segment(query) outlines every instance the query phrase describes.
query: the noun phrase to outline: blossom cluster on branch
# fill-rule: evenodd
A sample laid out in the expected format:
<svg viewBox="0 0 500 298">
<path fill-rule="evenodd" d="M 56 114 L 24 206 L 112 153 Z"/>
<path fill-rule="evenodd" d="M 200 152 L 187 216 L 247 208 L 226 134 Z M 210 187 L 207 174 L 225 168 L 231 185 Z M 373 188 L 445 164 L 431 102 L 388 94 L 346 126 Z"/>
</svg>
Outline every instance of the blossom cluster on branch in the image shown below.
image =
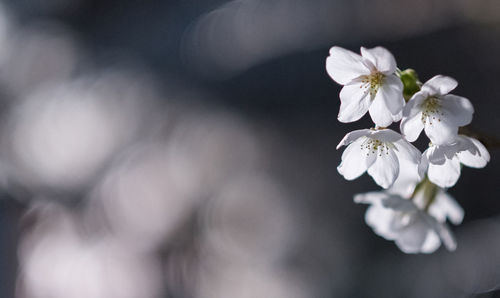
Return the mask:
<svg viewBox="0 0 500 298">
<path fill-rule="evenodd" d="M 460 224 L 464 215 L 463 209 L 445 190 L 455 185 L 460 175 L 462 165 L 482 169 L 490 159 L 488 151 L 478 140 L 458 133 L 459 127 L 470 124 L 474 110 L 471 102 L 466 98 L 450 94 L 459 84 L 452 78 L 440 74 L 421 84 L 414 69 L 399 70 L 392 54 L 384 47 L 361 48 L 361 55 L 334 45 L 326 60 L 326 69 L 331 78 L 343 87 L 340 93 L 339 121 L 345 123 L 357 121 L 368 112 L 374 124 L 373 128 L 351 131 L 341 140 L 337 147 L 347 146 L 342 155 L 338 171 L 346 180 L 354 180 L 366 172 L 384 190 L 355 195 L 354 202 L 370 205 L 365 215 L 365 221 L 377 234 L 389 240 L 393 240 L 402 251 L 408 253 L 432 253 L 442 244 L 449 250 L 454 250 L 457 246 L 453 235 L 446 223 Z M 422 154 L 412 143 L 417 140 L 423 130 L 430 141 L 429 146 Z M 400 121 L 400 133 L 388 128 L 392 123 Z"/>
</svg>

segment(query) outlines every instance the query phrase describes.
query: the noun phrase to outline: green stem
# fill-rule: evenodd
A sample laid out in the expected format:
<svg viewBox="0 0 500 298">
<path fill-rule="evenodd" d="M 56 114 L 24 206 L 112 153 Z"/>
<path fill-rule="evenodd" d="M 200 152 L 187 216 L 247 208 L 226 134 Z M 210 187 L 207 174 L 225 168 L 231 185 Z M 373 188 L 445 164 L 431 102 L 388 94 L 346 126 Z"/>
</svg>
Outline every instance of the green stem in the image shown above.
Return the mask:
<svg viewBox="0 0 500 298">
<path fill-rule="evenodd" d="M 432 204 L 435 200 L 438 190 L 439 189 L 437 185 L 434 184 L 429 181 L 428 187 L 424 189 L 424 194 L 427 199 L 426 203 L 423 209 L 426 213 L 429 209 Z"/>
<path fill-rule="evenodd" d="M 413 200 L 416 195 L 425 185 L 426 184 L 430 182 L 428 179 L 427 175 L 426 175 L 423 180 L 418 183 L 415 188 L 413 192 L 410 197 L 410 200 Z"/>
<path fill-rule="evenodd" d="M 429 209 L 432 204 L 435 200 L 439 187 L 435 184 L 430 181 L 426 175 L 423 180 L 417 184 L 409 200 L 413 200 L 418 193 L 422 191 L 424 196 L 425 202 L 423 209 L 427 213 Z"/>
</svg>

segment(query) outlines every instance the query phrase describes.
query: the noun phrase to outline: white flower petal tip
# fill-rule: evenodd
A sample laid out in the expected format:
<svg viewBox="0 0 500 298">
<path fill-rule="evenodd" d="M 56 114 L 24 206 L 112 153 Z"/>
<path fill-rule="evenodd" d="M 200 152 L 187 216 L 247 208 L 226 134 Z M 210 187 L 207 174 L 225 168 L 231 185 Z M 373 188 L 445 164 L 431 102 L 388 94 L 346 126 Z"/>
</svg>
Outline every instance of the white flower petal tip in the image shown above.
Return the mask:
<svg viewBox="0 0 500 298">
<path fill-rule="evenodd" d="M 452 224 L 457 225 L 461 224 L 463 220 L 464 216 L 464 211 L 454 198 L 442 189 L 437 192 L 435 199 L 433 203 L 428 210 L 429 214 L 433 216 L 439 222 L 443 223 L 448 219 Z"/>
<path fill-rule="evenodd" d="M 369 49 L 361 47 L 360 52 L 361 50 L 362 57 L 370 61 L 373 66 L 379 71 L 383 73 L 390 74 L 394 73 L 396 71 L 397 67 L 395 59 L 391 52 L 381 46 Z"/>
<path fill-rule="evenodd" d="M 482 168 L 490 161 L 490 155 L 486 148 L 476 139 L 462 135 L 458 135 L 454 143 L 447 145 L 435 145 L 431 146 L 422 154 L 422 158 L 419 169 L 421 176 L 427 172 L 429 180 L 441 187 L 446 188 L 454 186 L 460 177 L 461 171 L 461 164 L 474 168 Z"/>
<path fill-rule="evenodd" d="M 350 180 L 356 179 L 366 171 L 374 180 L 378 185 L 386 189 L 392 186 L 399 174 L 400 170 L 400 161 L 405 160 L 412 164 L 416 169 L 420 160 L 420 152 L 416 148 L 401 137 L 401 135 L 389 129 L 381 129 L 377 130 L 358 130 L 347 134 L 342 140 L 337 147 L 348 145 L 343 153 L 341 164 L 337 167 L 338 171 L 345 179 Z"/>
<path fill-rule="evenodd" d="M 365 221 L 373 230 L 378 235 L 388 240 L 393 240 L 398 247 L 405 253 L 411 254 L 418 253 L 431 253 L 437 250 L 442 243 L 448 250 L 452 251 L 456 249 L 457 245 L 452 232 L 446 224 L 446 218 L 452 218 L 455 220 L 463 218 L 463 211 L 453 199 L 447 195 L 441 190 L 435 198 L 428 212 L 427 212 L 413 200 L 406 199 L 400 196 L 392 194 L 386 191 L 372 192 L 356 195 L 354 199 L 356 203 L 370 204 L 365 215 Z"/>
<path fill-rule="evenodd" d="M 490 160 L 490 155 L 488 151 L 484 145 L 476 139 L 469 137 L 460 135 L 459 139 L 462 145 L 462 150 L 457 153 L 458 158 L 461 163 L 469 167 L 476 168 L 481 168 L 485 167 Z"/>
<path fill-rule="evenodd" d="M 450 77 L 441 75 L 436 75 L 425 83 L 422 87 L 422 90 L 427 93 L 431 95 L 443 95 L 447 94 L 453 90 L 458 86 L 458 82 L 454 79 Z"/>
<path fill-rule="evenodd" d="M 363 58 L 358 54 L 340 47 L 335 46 L 330 49 L 329 55 L 326 60 L 326 68 L 327 72 L 334 81 L 342 85 L 344 85 L 348 83 L 362 75 L 368 75 L 370 71 L 363 62 Z"/>
<path fill-rule="evenodd" d="M 392 54 L 386 48 L 378 47 L 371 49 L 361 48 L 361 55 L 339 47 L 335 46 L 330 49 L 330 55 L 326 60 L 326 68 L 329 75 L 334 81 L 344 86 L 340 93 L 340 98 L 341 102 L 338 117 L 339 121 L 345 123 L 357 121 L 369 111 L 371 118 L 377 126 L 384 127 L 389 126 L 392 122 L 400 120 L 405 102 L 402 93 L 403 89 L 403 85 L 399 78 L 394 74 L 397 68 L 395 60 Z"/>
<path fill-rule="evenodd" d="M 366 136 L 370 135 L 370 129 L 362 129 L 360 130 L 356 130 L 349 133 L 344 136 L 344 137 L 339 143 L 336 148 L 338 150 L 340 147 L 348 145 L 360 138 L 364 136 Z"/>
<path fill-rule="evenodd" d="M 416 140 L 423 129 L 432 142 L 437 145 L 451 144 L 455 139 L 458 132 L 458 127 L 466 125 L 471 122 L 474 111 L 473 107 L 469 100 L 463 97 L 447 94 L 457 86 L 457 82 L 453 78 L 442 76 L 435 76 L 424 84 L 419 92 L 413 95 L 403 110 L 403 116 L 400 127 L 403 135 L 410 141 Z"/>
</svg>

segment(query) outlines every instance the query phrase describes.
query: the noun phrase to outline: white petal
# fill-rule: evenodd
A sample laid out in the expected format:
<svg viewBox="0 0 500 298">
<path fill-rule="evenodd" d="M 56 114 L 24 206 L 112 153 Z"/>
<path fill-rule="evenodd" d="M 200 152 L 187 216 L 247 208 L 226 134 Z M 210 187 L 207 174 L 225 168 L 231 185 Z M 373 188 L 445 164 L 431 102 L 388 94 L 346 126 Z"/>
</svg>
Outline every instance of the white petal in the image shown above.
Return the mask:
<svg viewBox="0 0 500 298">
<path fill-rule="evenodd" d="M 411 223 L 403 229 L 402 229 L 395 242 L 402 251 L 406 253 L 419 253 L 424 245 L 428 233 L 430 229 L 428 224 L 419 217 L 421 216 L 414 216 Z"/>
<path fill-rule="evenodd" d="M 381 202 L 384 207 L 392 209 L 396 211 L 402 212 L 405 213 L 410 213 L 417 212 L 418 208 L 411 200 L 405 199 L 398 195 L 394 195 L 392 194 L 383 198 Z"/>
<path fill-rule="evenodd" d="M 403 85 L 400 79 L 395 75 L 390 75 L 385 77 L 383 83 L 380 87 L 377 92 L 376 97 L 379 96 L 383 98 L 387 107 L 392 115 L 396 115 L 400 113 L 403 109 L 405 102 L 402 92 L 403 92 Z"/>
<path fill-rule="evenodd" d="M 377 159 L 377 153 L 370 152 L 370 149 L 369 149 L 365 147 L 363 149 L 363 157 L 364 155 L 366 159 L 365 160 L 366 167 L 367 169 L 373 165 Z"/>
<path fill-rule="evenodd" d="M 365 48 L 361 46 L 361 52 L 362 56 L 370 61 L 376 68 L 379 72 L 383 72 L 385 74 L 391 74 L 395 72 L 397 67 L 396 62 L 393 55 L 386 49 L 382 47 L 377 47 L 370 49 Z"/>
<path fill-rule="evenodd" d="M 366 136 L 370 135 L 370 129 L 359 129 L 361 130 L 356 130 L 346 134 L 342 140 L 339 143 L 336 148 L 337 149 L 338 149 L 342 146 L 344 146 L 351 143 L 364 136 Z"/>
<path fill-rule="evenodd" d="M 423 92 L 417 92 L 408 102 L 404 107 L 403 111 L 402 120 L 400 125 L 400 129 L 405 139 L 411 142 L 415 141 L 417 139 L 424 127 L 424 125 L 421 119 L 422 113 L 420 106 L 427 96 L 427 94 Z"/>
<path fill-rule="evenodd" d="M 444 191 L 440 190 L 436 195 L 435 201 L 431 204 L 428 212 L 440 222 L 445 222 L 446 218 L 449 218 L 450 222 L 456 225 L 460 224 L 462 221 L 464 216 L 464 212 L 461 206 L 456 202 L 454 198 Z"/>
<path fill-rule="evenodd" d="M 438 249 L 441 244 L 441 242 L 440 238 L 435 231 L 431 230 L 430 229 L 427 233 L 426 238 L 420 249 L 420 252 L 425 253 L 432 253 Z"/>
<path fill-rule="evenodd" d="M 403 139 L 402 139 L 395 142 L 394 143 L 397 149 L 396 154 L 398 157 L 398 159 L 405 159 L 411 162 L 416 166 L 420 161 L 422 153 L 414 146 L 407 141 Z"/>
<path fill-rule="evenodd" d="M 429 93 L 431 95 L 443 95 L 448 93 L 457 87 L 458 84 L 457 81 L 450 77 L 445 76 L 441 75 L 437 75 L 432 78 L 425 83 L 424 84 L 421 89 L 425 92 Z"/>
<path fill-rule="evenodd" d="M 375 181 L 378 185 L 386 189 L 392 185 L 396 179 L 399 173 L 399 163 L 396 155 L 392 150 L 388 150 L 386 154 L 382 154 L 376 158 L 376 160 L 368 169 L 368 173 Z"/>
<path fill-rule="evenodd" d="M 411 142 L 413 142 L 417 139 L 424 128 L 424 125 L 421 119 L 421 113 L 417 113 L 417 114 L 410 118 L 410 117 L 405 118 L 404 115 L 400 125 L 400 129 L 405 139 Z"/>
<path fill-rule="evenodd" d="M 402 139 L 402 136 L 398 133 L 390 129 L 381 129 L 377 130 L 371 131 L 371 137 L 379 140 L 383 142 L 388 142 L 392 143 L 398 141 Z"/>
<path fill-rule="evenodd" d="M 453 235 L 453 234 L 449 228 L 445 223 L 441 223 L 439 222 L 433 217 L 427 214 L 422 212 L 421 214 L 422 216 L 428 223 L 431 227 L 439 236 L 444 245 L 448 250 L 453 251 L 455 250 L 457 246 L 456 241 Z"/>
<path fill-rule="evenodd" d="M 343 151 L 341 164 L 337 168 L 338 172 L 343 175 L 345 179 L 350 180 L 356 179 L 360 176 L 365 172 L 367 168 L 366 163 L 366 155 L 361 149 L 361 145 L 364 139 L 359 139 L 351 144 Z"/>
<path fill-rule="evenodd" d="M 371 101 L 369 94 L 363 87 L 361 83 L 356 82 L 345 85 L 342 89 L 340 93 L 340 97 L 341 103 L 338 118 L 339 121 L 344 123 L 353 122 L 359 120 L 368 111 Z"/>
<path fill-rule="evenodd" d="M 335 46 L 330 49 L 330 56 L 326 60 L 326 69 L 331 78 L 339 84 L 344 85 L 350 82 L 354 79 L 360 76 L 370 74 L 370 70 L 366 67 L 361 56 L 351 51 L 344 49 L 340 47 Z"/>
<path fill-rule="evenodd" d="M 391 115 L 393 123 L 394 122 L 399 122 L 402 118 L 402 109 L 399 113 Z"/>
<path fill-rule="evenodd" d="M 367 225 L 371 227 L 376 234 L 388 240 L 394 240 L 398 236 L 398 232 L 392 229 L 392 222 L 395 215 L 394 211 L 390 209 L 385 208 L 379 205 L 371 205 L 367 210 L 365 214 L 365 221 Z"/>
<path fill-rule="evenodd" d="M 430 215 L 434 217 L 438 222 L 445 222 L 447 218 L 447 216 L 445 212 L 442 207 L 438 205 L 437 196 L 436 194 L 436 199 L 430 206 L 428 211 Z M 423 197 L 425 205 L 427 199 L 424 195 Z"/>
<path fill-rule="evenodd" d="M 445 247 L 450 251 L 455 251 L 457 247 L 456 239 L 455 238 L 453 234 L 449 228 L 446 224 L 442 223 L 440 226 L 439 233 L 438 233 Z"/>
<path fill-rule="evenodd" d="M 433 144 L 438 145 L 449 144 L 453 143 L 456 139 L 458 132 L 458 126 L 454 123 L 450 122 L 450 118 L 446 118 L 446 115 L 439 120 L 434 118 L 431 123 L 429 120 L 425 123 L 424 127 L 426 135 L 427 135 Z"/>
<path fill-rule="evenodd" d="M 385 100 L 380 96 L 376 95 L 371 105 L 370 104 L 369 112 L 373 122 L 378 126 L 381 127 L 386 127 L 390 125 L 393 121 L 393 118 L 391 113 L 385 103 Z M 379 93 L 378 91 L 377 94 Z"/>
<path fill-rule="evenodd" d="M 457 138 L 456 148 L 457 146 L 457 152 L 464 151 L 468 151 L 472 154 L 474 155 L 479 154 L 479 148 L 477 147 L 475 142 L 472 141 L 476 139 L 463 135 L 458 135 Z"/>
<path fill-rule="evenodd" d="M 446 145 L 440 145 L 432 146 L 430 150 L 428 151 L 427 155 L 429 159 L 429 162 L 436 165 L 441 165 L 448 159 L 452 159 L 455 155 L 460 149 L 460 144 L 458 143 L 454 143 L 456 144 Z"/>
<path fill-rule="evenodd" d="M 446 158 L 445 162 L 441 165 L 429 164 L 428 173 L 429 180 L 434 183 L 441 187 L 445 188 L 453 186 L 457 181 L 460 175 L 461 170 L 460 167 L 460 163 L 457 157 L 450 160 Z"/>
<path fill-rule="evenodd" d="M 354 195 L 354 202 L 360 204 L 376 204 L 381 205 L 381 202 L 383 198 L 387 197 L 386 193 L 382 191 L 374 191 L 372 192 L 362 193 Z"/>
<path fill-rule="evenodd" d="M 429 161 L 428 157 L 429 155 L 429 151 L 432 150 L 432 147 L 429 147 L 422 155 L 421 160 L 418 166 L 418 172 L 422 180 L 428 170 L 429 164 L 430 164 Z"/>
<path fill-rule="evenodd" d="M 443 117 L 448 118 L 450 123 L 459 126 L 464 126 L 470 124 L 474 110 L 473 106 L 467 98 L 462 97 L 454 95 L 446 95 L 442 97 L 440 102 L 441 106 L 441 110 L 444 114 Z"/>
<path fill-rule="evenodd" d="M 358 194 L 354 196 L 354 201 L 357 203 L 372 204 L 367 210 L 365 214 L 365 220 L 368 226 L 372 228 L 376 234 L 389 240 L 393 240 L 397 234 L 391 229 L 391 225 L 392 219 L 395 214 L 393 210 L 386 208 L 382 206 L 382 200 L 388 196 L 388 194 L 382 191 L 378 191 L 374 192 L 370 192 L 366 193 Z"/>
<path fill-rule="evenodd" d="M 390 189 L 387 190 L 387 192 L 400 195 L 401 196 L 407 198 L 411 195 L 417 183 L 422 180 L 419 174 L 418 169 L 418 165 L 404 159 L 399 159 L 399 174 L 396 180 Z"/>
<path fill-rule="evenodd" d="M 473 108 L 469 101 L 465 98 L 452 95 L 446 95 L 441 98 L 439 102 L 441 106 L 438 113 L 431 115 L 425 124 L 425 131 L 427 135 L 433 143 L 439 145 L 452 143 L 456 137 L 458 132 L 458 127 L 469 124 L 472 118 Z"/>
<path fill-rule="evenodd" d="M 457 155 L 461 163 L 469 167 L 476 168 L 481 168 L 485 166 L 489 162 L 490 158 L 489 152 L 487 150 L 479 141 L 473 138 L 462 136 L 462 138 L 466 138 L 473 143 L 475 150 L 465 150 L 458 153 Z"/>
<path fill-rule="evenodd" d="M 416 93 L 412 96 L 412 97 L 406 104 L 403 110 L 403 117 L 412 117 L 421 112 L 421 105 L 423 102 L 428 96 L 427 92 L 420 91 Z"/>
</svg>

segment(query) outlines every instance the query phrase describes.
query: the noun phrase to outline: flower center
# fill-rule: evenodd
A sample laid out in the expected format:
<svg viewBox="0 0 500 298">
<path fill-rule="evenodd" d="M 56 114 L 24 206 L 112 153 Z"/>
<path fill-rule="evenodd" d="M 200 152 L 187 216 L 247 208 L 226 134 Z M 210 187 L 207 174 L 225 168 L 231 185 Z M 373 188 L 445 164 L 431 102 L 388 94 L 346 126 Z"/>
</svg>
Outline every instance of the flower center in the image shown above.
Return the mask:
<svg viewBox="0 0 500 298">
<path fill-rule="evenodd" d="M 430 96 L 425 99 L 421 105 L 422 114 L 421 116 L 421 120 L 425 125 L 428 121 L 430 125 L 432 125 L 432 121 L 436 120 L 441 121 L 441 120 L 440 116 L 444 115 L 440 110 L 441 106 L 439 98 L 438 98 L 434 96 Z"/>
<path fill-rule="evenodd" d="M 367 157 L 371 154 L 378 154 L 380 157 L 384 153 L 388 155 L 389 153 L 389 149 L 393 148 L 394 147 L 392 143 L 386 143 L 381 141 L 377 139 L 367 137 L 365 141 L 361 144 L 361 149 L 362 151 L 366 151 Z"/>
<path fill-rule="evenodd" d="M 408 226 L 413 222 L 414 222 L 414 216 L 413 218 L 414 213 L 413 212 L 409 212 L 398 211 L 395 215 L 399 220 L 393 222 L 393 225 L 396 225 L 395 229 L 400 229 L 404 228 Z"/>
<path fill-rule="evenodd" d="M 363 76 L 361 81 L 362 83 L 363 84 L 359 87 L 365 89 L 365 93 L 369 93 L 372 98 L 375 96 L 378 90 L 383 83 L 384 81 L 385 75 L 379 72 L 374 72 L 369 75 Z"/>
</svg>

